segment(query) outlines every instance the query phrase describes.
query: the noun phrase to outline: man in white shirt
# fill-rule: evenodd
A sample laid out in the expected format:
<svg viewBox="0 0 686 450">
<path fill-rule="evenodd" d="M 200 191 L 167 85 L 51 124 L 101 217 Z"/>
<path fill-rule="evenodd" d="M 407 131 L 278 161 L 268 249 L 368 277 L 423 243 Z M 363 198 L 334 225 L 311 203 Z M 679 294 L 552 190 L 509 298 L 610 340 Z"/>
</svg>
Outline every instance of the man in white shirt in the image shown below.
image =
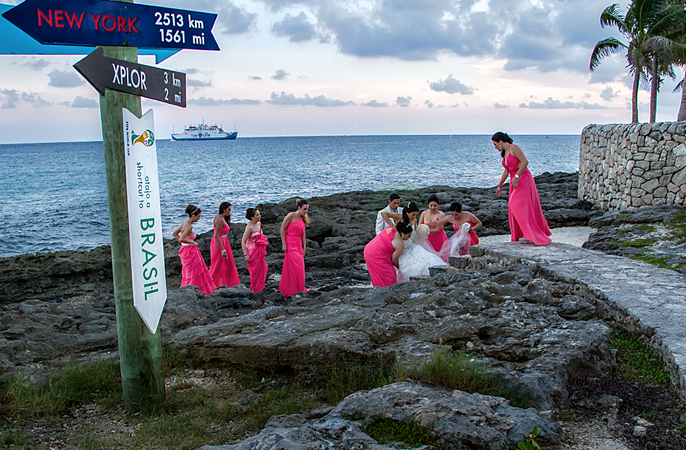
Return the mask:
<svg viewBox="0 0 686 450">
<path fill-rule="evenodd" d="M 392 212 L 402 214 L 403 208 L 399 206 L 400 202 L 400 198 L 398 194 L 392 193 L 389 198 L 388 202 L 388 206 L 383 209 L 377 213 L 376 223 L 375 230 L 377 235 L 382 231 L 388 226 L 395 226 L 395 221 L 389 217 L 389 222 L 385 221 L 381 214 L 383 212 Z"/>
</svg>

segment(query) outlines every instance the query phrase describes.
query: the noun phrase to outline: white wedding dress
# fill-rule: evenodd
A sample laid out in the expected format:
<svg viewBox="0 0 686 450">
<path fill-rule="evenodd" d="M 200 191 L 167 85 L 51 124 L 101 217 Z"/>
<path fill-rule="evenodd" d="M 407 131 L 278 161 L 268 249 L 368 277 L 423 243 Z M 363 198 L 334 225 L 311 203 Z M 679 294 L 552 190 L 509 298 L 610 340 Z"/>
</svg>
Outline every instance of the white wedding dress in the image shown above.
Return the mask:
<svg viewBox="0 0 686 450">
<path fill-rule="evenodd" d="M 399 269 L 397 272 L 397 282 L 402 282 L 409 281 L 410 277 L 424 275 L 429 275 L 429 268 L 436 266 L 445 266 L 447 265 L 430 246 L 426 239 L 428 232 L 423 237 L 421 232 L 418 236 L 416 228 L 412 233 L 411 237 L 405 241 L 405 248 L 399 259 Z M 426 227 L 426 225 L 420 225 L 420 227 Z"/>
</svg>

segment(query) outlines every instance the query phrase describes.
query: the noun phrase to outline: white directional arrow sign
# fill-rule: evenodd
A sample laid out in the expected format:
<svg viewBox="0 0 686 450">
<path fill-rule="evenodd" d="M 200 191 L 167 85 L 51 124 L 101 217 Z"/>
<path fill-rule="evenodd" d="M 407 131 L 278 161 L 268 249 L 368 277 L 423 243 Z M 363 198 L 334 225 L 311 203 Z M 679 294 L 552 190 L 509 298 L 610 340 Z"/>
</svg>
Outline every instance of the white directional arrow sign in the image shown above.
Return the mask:
<svg viewBox="0 0 686 450">
<path fill-rule="evenodd" d="M 127 109 L 123 109 L 124 150 L 125 154 L 127 198 L 128 208 L 130 248 L 134 306 L 151 333 L 155 334 L 166 302 L 167 294 L 159 194 L 159 188 L 156 149 L 156 138 L 154 132 L 153 111 L 149 110 L 140 120 Z"/>
</svg>

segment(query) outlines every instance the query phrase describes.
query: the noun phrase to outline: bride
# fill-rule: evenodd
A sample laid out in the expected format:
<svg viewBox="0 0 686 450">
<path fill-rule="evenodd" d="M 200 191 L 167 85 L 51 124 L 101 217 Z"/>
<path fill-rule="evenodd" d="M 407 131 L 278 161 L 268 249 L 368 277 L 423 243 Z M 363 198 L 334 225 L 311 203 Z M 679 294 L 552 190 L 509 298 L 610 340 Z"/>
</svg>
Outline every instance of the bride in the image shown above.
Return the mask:
<svg viewBox="0 0 686 450">
<path fill-rule="evenodd" d="M 397 272 L 397 282 L 402 282 L 409 281 L 410 277 L 425 275 L 429 276 L 429 268 L 436 266 L 443 266 L 447 265 L 439 255 L 435 252 L 426 239 L 429 235 L 429 227 L 424 224 L 417 225 L 417 217 L 419 213 L 419 209 L 414 202 L 410 202 L 403 211 L 402 215 L 395 213 L 381 213 L 392 215 L 395 220 L 401 219 L 411 225 L 413 231 L 409 239 L 404 241 L 405 248 L 399 259 L 399 269 Z"/>
</svg>

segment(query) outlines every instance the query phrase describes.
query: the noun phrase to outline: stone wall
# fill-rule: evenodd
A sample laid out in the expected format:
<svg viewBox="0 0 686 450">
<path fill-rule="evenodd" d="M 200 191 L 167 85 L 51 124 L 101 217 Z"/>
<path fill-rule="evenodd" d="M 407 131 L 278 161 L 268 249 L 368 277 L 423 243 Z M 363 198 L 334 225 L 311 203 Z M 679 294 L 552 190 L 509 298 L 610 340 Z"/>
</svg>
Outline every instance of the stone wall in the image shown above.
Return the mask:
<svg viewBox="0 0 686 450">
<path fill-rule="evenodd" d="M 582 132 L 580 153 L 578 195 L 580 200 L 586 200 L 603 210 L 635 209 L 647 205 L 684 204 L 686 195 L 686 122 L 666 122 L 662 123 L 588 125 Z"/>
</svg>

